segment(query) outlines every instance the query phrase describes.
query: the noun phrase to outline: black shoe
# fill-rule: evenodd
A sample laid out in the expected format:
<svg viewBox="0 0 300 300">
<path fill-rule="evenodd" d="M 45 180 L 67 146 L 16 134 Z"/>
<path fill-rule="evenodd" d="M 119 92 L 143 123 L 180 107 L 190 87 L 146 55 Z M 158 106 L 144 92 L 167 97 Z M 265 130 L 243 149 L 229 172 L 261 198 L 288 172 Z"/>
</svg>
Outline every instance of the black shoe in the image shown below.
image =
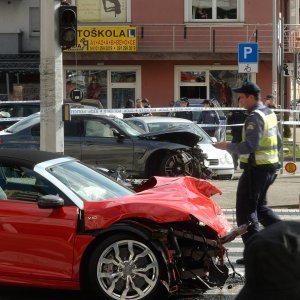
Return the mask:
<svg viewBox="0 0 300 300">
<path fill-rule="evenodd" d="M 242 265 L 246 265 L 245 264 L 244 258 L 241 258 L 236 260 L 236 264 Z"/>
</svg>

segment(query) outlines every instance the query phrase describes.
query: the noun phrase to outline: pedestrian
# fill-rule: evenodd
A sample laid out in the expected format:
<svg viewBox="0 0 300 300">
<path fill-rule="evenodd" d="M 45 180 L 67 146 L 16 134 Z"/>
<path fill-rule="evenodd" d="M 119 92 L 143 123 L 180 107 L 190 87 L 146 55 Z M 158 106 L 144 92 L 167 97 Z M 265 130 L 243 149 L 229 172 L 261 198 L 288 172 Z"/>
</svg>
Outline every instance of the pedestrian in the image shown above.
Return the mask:
<svg viewBox="0 0 300 300">
<path fill-rule="evenodd" d="M 215 147 L 224 150 L 228 150 L 233 153 L 240 155 L 240 166 L 243 171 L 238 183 L 236 203 L 236 216 L 238 226 L 250 222 L 247 233 L 242 236 L 243 242 L 246 243 L 249 238 L 259 231 L 259 222 L 265 227 L 275 223 L 281 221 L 272 209 L 267 206 L 267 192 L 270 186 L 276 179 L 276 171 L 279 166 L 278 152 L 282 145 L 282 141 L 277 126 L 277 122 L 276 115 L 260 101 L 260 87 L 254 83 L 245 81 L 240 88 L 233 89 L 234 92 L 239 93 L 241 106 L 247 109 L 248 113 L 243 130 L 242 139 L 241 143 L 230 143 L 226 141 L 214 144 Z M 238 259 L 237 263 L 243 264 L 245 259 Z"/>
<path fill-rule="evenodd" d="M 130 99 L 128 99 L 125 104 L 125 108 L 135 108 L 135 105 L 134 100 Z M 124 113 L 123 116 L 123 118 L 127 118 L 134 117 L 137 115 L 134 113 Z"/>
<path fill-rule="evenodd" d="M 272 94 L 268 94 L 265 99 L 264 104 L 266 106 L 272 109 L 274 109 L 278 108 L 275 103 L 274 98 Z M 275 112 L 276 116 L 278 121 L 280 121 L 280 114 L 279 112 Z"/>
<path fill-rule="evenodd" d="M 245 246 L 244 254 L 245 260 L 245 273 L 246 283 L 236 298 L 236 300 L 300 300 L 300 222 L 294 221 L 282 221 L 263 229 L 248 240 Z"/>
<path fill-rule="evenodd" d="M 187 119 L 192 121 L 193 120 L 193 116 L 192 112 L 187 110 L 188 111 L 181 111 L 175 112 L 174 117 L 179 118 Z M 180 103 L 180 107 L 189 107 L 189 102 L 188 98 L 184 97 L 181 97 L 179 103 Z"/>
<path fill-rule="evenodd" d="M 212 109 L 206 110 L 207 109 L 213 107 L 214 107 L 210 100 L 204 100 L 203 103 L 204 108 L 207 108 L 201 112 L 198 120 L 198 124 L 210 125 L 212 126 L 203 126 L 203 128 L 202 128 L 209 136 L 218 138 L 218 132 L 220 121 L 220 119 L 218 113 L 214 110 L 210 110 Z"/>
<path fill-rule="evenodd" d="M 233 125 L 235 126 L 231 126 L 231 132 L 232 138 L 231 142 L 234 143 L 240 143 L 242 140 L 242 132 L 243 126 L 247 116 L 246 112 L 243 110 L 235 110 L 231 112 L 230 112 L 228 116 L 228 123 L 229 125 Z M 239 159 L 239 155 L 236 153 L 231 153 L 233 160 L 234 165 L 234 169 L 237 170 L 238 166 Z M 238 99 L 238 104 L 240 108 L 240 106 L 239 97 Z"/>
<path fill-rule="evenodd" d="M 141 100 L 143 108 L 151 108 L 150 101 L 146 98 L 144 98 Z M 148 113 L 144 113 L 143 116 L 152 116 L 152 113 L 150 112 L 146 112 Z"/>
</svg>

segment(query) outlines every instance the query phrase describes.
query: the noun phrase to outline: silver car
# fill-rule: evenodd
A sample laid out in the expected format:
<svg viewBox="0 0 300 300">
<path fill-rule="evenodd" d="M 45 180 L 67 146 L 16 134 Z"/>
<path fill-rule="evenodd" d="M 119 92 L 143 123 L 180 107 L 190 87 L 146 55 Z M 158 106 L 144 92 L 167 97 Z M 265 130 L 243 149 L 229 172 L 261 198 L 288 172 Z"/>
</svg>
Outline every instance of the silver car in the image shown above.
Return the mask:
<svg viewBox="0 0 300 300">
<path fill-rule="evenodd" d="M 147 132 L 152 132 L 164 130 L 173 126 L 181 125 L 185 125 L 192 129 L 200 136 L 200 140 L 198 144 L 203 151 L 207 155 L 207 159 L 209 163 L 208 167 L 212 170 L 214 178 L 223 179 L 231 179 L 234 173 L 234 166 L 232 158 L 228 151 L 217 149 L 212 145 L 213 143 L 212 139 L 196 124 L 189 120 L 185 119 L 169 117 L 158 117 L 150 116 L 148 117 L 134 117 L 125 119 L 123 120 L 129 124 L 133 124 L 139 127 Z"/>
</svg>

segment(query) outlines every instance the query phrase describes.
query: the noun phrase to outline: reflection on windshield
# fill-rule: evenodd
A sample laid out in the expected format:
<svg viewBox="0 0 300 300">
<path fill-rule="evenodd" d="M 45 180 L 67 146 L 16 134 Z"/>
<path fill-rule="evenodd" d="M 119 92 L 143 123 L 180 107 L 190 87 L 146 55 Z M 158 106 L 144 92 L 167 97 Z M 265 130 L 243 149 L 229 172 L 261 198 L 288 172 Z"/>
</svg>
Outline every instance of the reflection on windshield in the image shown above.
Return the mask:
<svg viewBox="0 0 300 300">
<path fill-rule="evenodd" d="M 29 115 L 31 116 L 25 118 L 14 124 L 6 129 L 4 130 L 7 132 L 12 133 L 16 133 L 21 131 L 24 129 L 32 126 L 39 123 L 40 121 L 40 113 L 36 113 L 32 115 Z"/>
<path fill-rule="evenodd" d="M 115 118 L 114 121 L 118 126 L 119 127 L 123 129 L 126 133 L 132 136 L 138 136 L 143 133 L 145 132 L 137 126 L 133 125 L 128 125 L 127 123 L 120 119 Z"/>
<path fill-rule="evenodd" d="M 47 171 L 49 172 L 75 193 L 82 199 L 88 201 L 97 201 L 109 199 L 117 198 L 133 194 L 134 192 L 120 185 L 116 182 L 90 168 L 79 162 L 72 161 L 50 167 Z"/>
</svg>

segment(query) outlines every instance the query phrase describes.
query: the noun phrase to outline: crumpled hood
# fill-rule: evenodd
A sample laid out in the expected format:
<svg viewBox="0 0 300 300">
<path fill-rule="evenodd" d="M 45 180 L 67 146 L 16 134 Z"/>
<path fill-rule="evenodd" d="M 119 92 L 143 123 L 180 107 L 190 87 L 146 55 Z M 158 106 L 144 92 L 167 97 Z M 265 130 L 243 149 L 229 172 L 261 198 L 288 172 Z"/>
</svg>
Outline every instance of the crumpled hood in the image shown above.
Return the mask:
<svg viewBox="0 0 300 300">
<path fill-rule="evenodd" d="M 157 131 L 149 133 L 142 134 L 138 136 L 141 139 L 145 139 L 152 140 L 154 139 L 158 141 L 166 141 L 179 144 L 185 145 L 190 147 L 194 147 L 199 142 L 200 138 L 198 134 L 197 134 L 191 129 L 185 125 L 185 126 L 178 125 L 176 126 L 172 126 L 165 130 Z"/>
<path fill-rule="evenodd" d="M 219 206 L 208 197 L 218 193 L 222 194 L 219 189 L 207 181 L 190 177 L 152 177 L 144 184 L 139 188 L 139 192 L 133 195 L 120 198 L 95 202 L 85 202 L 84 206 L 85 226 L 87 231 L 99 228 L 106 228 L 110 226 L 114 223 L 126 219 L 134 219 L 138 218 L 147 219 L 157 223 L 162 223 L 179 222 L 191 220 L 192 216 L 213 229 L 221 236 L 227 234 L 233 227 L 228 223 Z"/>
</svg>

